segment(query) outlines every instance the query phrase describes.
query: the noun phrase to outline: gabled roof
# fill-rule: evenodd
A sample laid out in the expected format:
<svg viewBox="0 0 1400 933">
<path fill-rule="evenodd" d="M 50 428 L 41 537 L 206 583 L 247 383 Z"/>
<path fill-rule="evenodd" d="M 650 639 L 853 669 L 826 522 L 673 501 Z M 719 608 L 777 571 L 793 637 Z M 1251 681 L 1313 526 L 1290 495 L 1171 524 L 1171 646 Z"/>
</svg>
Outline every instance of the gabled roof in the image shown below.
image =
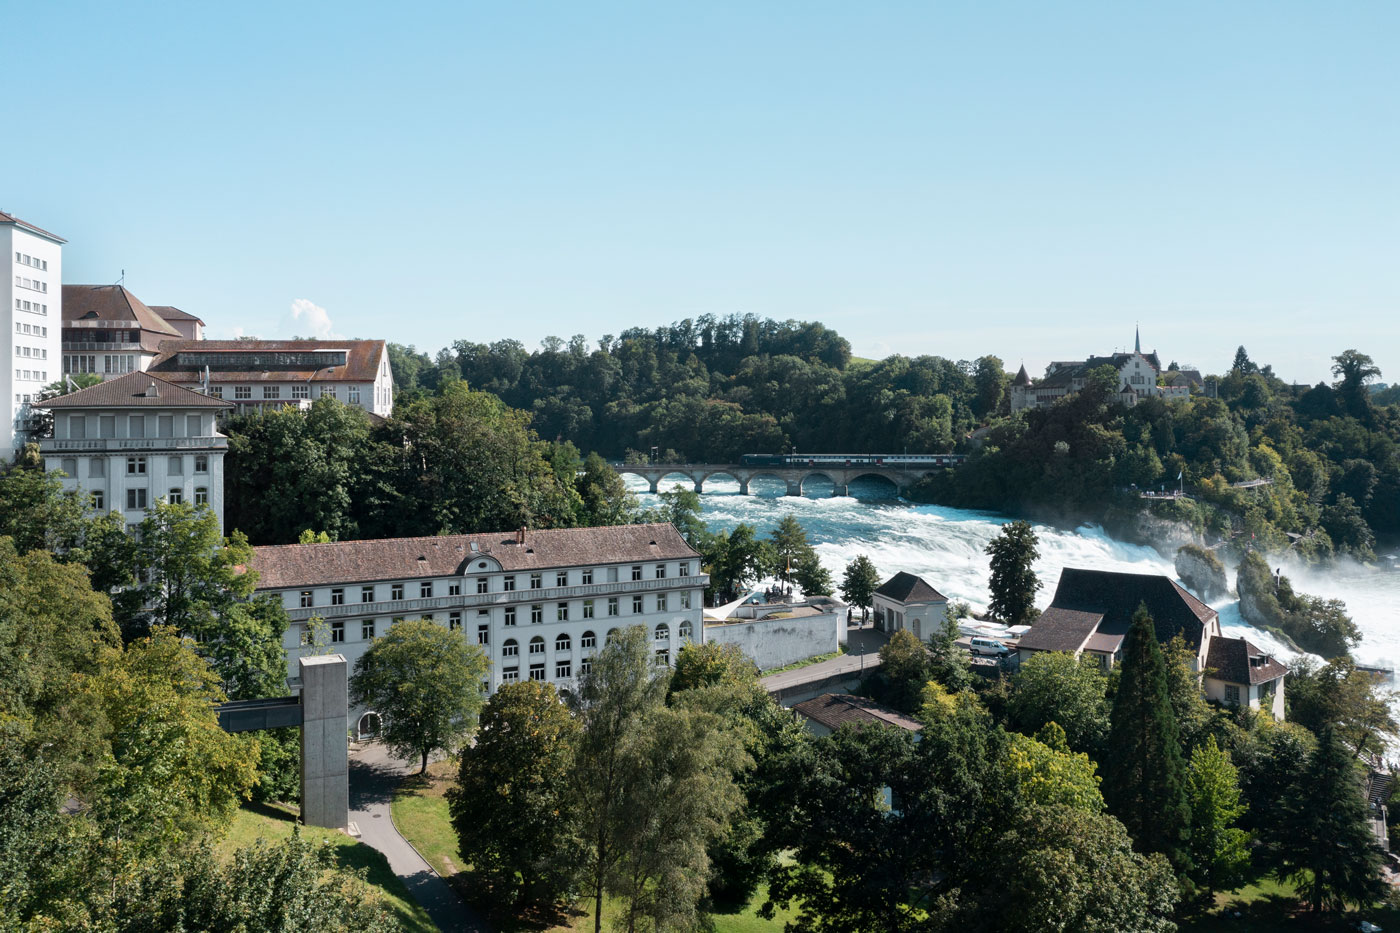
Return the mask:
<svg viewBox="0 0 1400 933">
<path fill-rule="evenodd" d="M 55 241 L 61 244 L 68 242 L 57 235 L 31 224 L 5 212 L 0 211 L 0 224 L 13 225 L 24 229 L 31 233 L 36 234 Z"/>
<path fill-rule="evenodd" d="M 827 694 L 792 706 L 794 711 L 833 730 L 849 723 L 858 726 L 870 724 L 898 727 L 913 732 L 920 732 L 923 728 L 923 724 L 909 716 L 864 697 L 842 694 Z"/>
<path fill-rule="evenodd" d="M 155 350 L 161 337 L 181 337 L 181 333 L 122 285 L 63 285 L 63 320 L 66 325 L 81 321 L 97 321 L 118 323 L 135 322 L 141 331 L 143 349 Z"/>
<path fill-rule="evenodd" d="M 149 306 L 151 310 L 158 314 L 162 319 L 168 322 L 173 321 L 192 321 L 200 323 L 202 325 L 206 322 L 194 315 L 172 306 Z"/>
<path fill-rule="evenodd" d="M 1013 385 L 1020 386 L 1031 386 L 1031 379 L 1023 363 L 1013 381 Z"/>
<path fill-rule="evenodd" d="M 1121 636 L 1128 631 L 1133 615 L 1140 604 L 1144 604 L 1154 621 L 1158 640 L 1165 643 L 1180 632 L 1192 648 L 1199 651 L 1205 627 L 1218 617 L 1218 613 L 1164 575 L 1126 573 L 1073 568 L 1065 568 L 1061 574 L 1051 608 L 1102 614 L 1097 631 Z"/>
<path fill-rule="evenodd" d="M 875 591 L 875 595 L 883 596 L 897 602 L 908 603 L 947 602 L 947 598 L 920 577 L 906 572 L 900 571 L 884 583 Z"/>
<path fill-rule="evenodd" d="M 670 523 L 650 524 L 526 531 L 525 544 L 517 544 L 515 532 L 417 537 L 254 547 L 249 567 L 258 573 L 258 589 L 318 586 L 463 575 L 469 563 L 484 557 L 496 561 L 505 572 L 676 559 L 699 558 Z M 692 571 L 699 573 L 698 560 Z"/>
<path fill-rule="evenodd" d="M 369 383 L 375 380 L 387 352 L 385 340 L 192 340 L 183 339 L 162 341 L 149 369 L 171 380 L 193 382 L 200 379 L 206 364 L 218 382 L 346 382 Z M 308 362 L 307 356 L 343 351 L 344 364 L 330 366 L 320 360 Z"/>
<path fill-rule="evenodd" d="M 1243 638 L 1211 638 L 1205 668 L 1213 670 L 1215 679 L 1234 684 L 1256 685 L 1277 679 L 1287 674 L 1289 669 L 1275 658 Z"/>
<path fill-rule="evenodd" d="M 138 371 L 126 374 L 84 389 L 34 404 L 36 408 L 55 409 L 111 408 L 224 409 L 234 408 L 232 404 L 203 394 Z"/>
<path fill-rule="evenodd" d="M 1104 616 L 1100 613 L 1079 611 L 1056 608 L 1052 606 L 1042 612 L 1030 629 L 1018 642 L 1018 647 L 1029 650 L 1052 651 L 1075 653 L 1081 650 L 1095 633 Z"/>
</svg>

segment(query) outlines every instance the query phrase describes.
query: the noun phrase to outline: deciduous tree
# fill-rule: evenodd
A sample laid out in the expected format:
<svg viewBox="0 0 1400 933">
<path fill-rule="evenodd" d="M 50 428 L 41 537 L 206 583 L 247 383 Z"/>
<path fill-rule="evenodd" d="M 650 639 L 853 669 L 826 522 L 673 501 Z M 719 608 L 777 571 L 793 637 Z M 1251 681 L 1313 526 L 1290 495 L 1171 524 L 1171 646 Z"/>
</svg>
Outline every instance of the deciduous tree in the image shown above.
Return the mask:
<svg viewBox="0 0 1400 933">
<path fill-rule="evenodd" d="M 992 616 L 1008 625 L 1030 624 L 1035 618 L 1034 596 L 1042 585 L 1034 571 L 1034 564 L 1039 555 L 1037 536 L 1028 522 L 1016 521 L 1004 526 L 999 534 L 987 546 L 984 552 L 990 556 L 991 574 L 989 580 L 990 601 L 988 610 Z"/>
<path fill-rule="evenodd" d="M 840 589 L 844 600 L 849 604 L 861 608 L 863 622 L 868 616 L 868 612 L 875 591 L 881 583 L 874 563 L 864 554 L 858 556 L 847 565 Z"/>
<path fill-rule="evenodd" d="M 1249 863 L 1248 834 L 1236 825 L 1247 809 L 1241 800 L 1237 772 L 1227 751 L 1220 748 L 1211 735 L 1191 754 L 1187 783 L 1187 792 L 1191 808 L 1191 855 L 1195 866 L 1193 878 L 1208 892 L 1232 889 L 1243 882 Z"/>
<path fill-rule="evenodd" d="M 1069 746 L 1076 751 L 1098 754 L 1108 729 L 1107 679 L 1095 662 L 1059 652 L 1037 652 L 1021 665 L 1014 679 L 1014 690 L 1008 708 L 1011 723 L 1024 733 L 1034 734 L 1051 722 L 1057 723 L 1065 732 Z"/>
</svg>

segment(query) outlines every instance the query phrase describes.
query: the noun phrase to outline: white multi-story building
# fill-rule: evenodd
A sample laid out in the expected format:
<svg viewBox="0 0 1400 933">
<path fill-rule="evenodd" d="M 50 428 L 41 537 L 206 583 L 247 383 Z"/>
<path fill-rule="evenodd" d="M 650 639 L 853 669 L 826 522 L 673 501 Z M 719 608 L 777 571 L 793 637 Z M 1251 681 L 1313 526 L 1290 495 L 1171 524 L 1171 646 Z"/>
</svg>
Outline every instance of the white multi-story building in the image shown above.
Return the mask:
<svg viewBox="0 0 1400 933">
<path fill-rule="evenodd" d="M 698 557 L 670 523 L 255 547 L 249 568 L 258 573 L 257 591 L 278 596 L 293 622 L 285 637 L 290 678 L 301 656 L 331 650 L 344 655 L 351 666 L 397 619 L 428 618 L 475 641 L 491 660 L 487 690 L 525 678 L 553 683 L 562 690 L 574 688 L 596 652 L 615 630 L 637 625 L 647 628 L 658 663 L 671 663 L 683 643 L 703 640 L 702 599 L 708 580 Z M 352 711 L 348 726 L 364 733 L 376 729 L 373 710 Z"/>
<path fill-rule="evenodd" d="M 10 272 L 0 282 L 4 325 L 0 345 L 6 359 L 0 378 L 0 456 L 9 461 L 28 439 L 33 427 L 29 405 L 46 385 L 60 378 L 62 310 L 61 279 L 62 238 L 0 211 L 0 239 Z"/>
<path fill-rule="evenodd" d="M 161 342 L 159 355 L 152 363 L 149 370 L 172 382 L 196 388 L 207 380 L 210 394 L 233 403 L 239 411 L 270 406 L 308 407 L 315 398 L 332 397 L 380 416 L 390 416 L 393 406 L 393 380 L 386 343 L 382 340 L 243 340 L 169 340 Z"/>
<path fill-rule="evenodd" d="M 208 505 L 223 526 L 224 457 L 228 439 L 217 431 L 215 416 L 232 406 L 227 403 L 136 371 L 35 405 L 53 412 L 53 436 L 39 441 L 46 469 L 63 471 L 65 488 L 88 492 L 93 513 L 120 511 L 129 527 L 143 520 L 146 509 L 158 499 Z"/>
</svg>

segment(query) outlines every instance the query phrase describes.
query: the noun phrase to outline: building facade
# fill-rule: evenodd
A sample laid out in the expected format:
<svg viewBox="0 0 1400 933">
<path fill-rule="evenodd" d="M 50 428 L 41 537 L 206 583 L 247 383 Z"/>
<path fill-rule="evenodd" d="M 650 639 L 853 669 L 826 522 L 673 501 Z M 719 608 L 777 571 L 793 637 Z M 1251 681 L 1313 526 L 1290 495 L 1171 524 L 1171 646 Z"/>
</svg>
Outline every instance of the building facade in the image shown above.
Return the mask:
<svg viewBox="0 0 1400 933">
<path fill-rule="evenodd" d="M 224 458 L 228 439 L 217 430 L 216 416 L 231 407 L 226 403 L 136 371 L 36 405 L 53 413 L 53 436 L 39 441 L 47 470 L 62 470 L 64 487 L 89 494 L 93 513 L 120 511 L 129 527 L 139 524 L 148 508 L 158 500 L 207 505 L 224 525 Z"/>
<path fill-rule="evenodd" d="M 386 418 L 393 409 L 393 381 L 386 343 L 382 340 L 247 340 L 169 340 L 161 343 L 159 354 L 150 366 L 151 371 L 166 380 L 193 388 L 203 385 L 207 376 L 209 394 L 232 403 L 240 411 L 276 406 L 309 407 L 314 398 L 331 397 Z"/>
<path fill-rule="evenodd" d="M 908 629 L 919 641 L 925 641 L 943 627 L 948 603 L 947 598 L 919 576 L 901 571 L 882 584 L 873 594 L 874 624 L 876 629 L 892 634 L 901 629 Z"/>
<path fill-rule="evenodd" d="M 703 641 L 702 606 L 707 579 L 698 557 L 670 523 L 256 547 L 249 568 L 258 574 L 257 591 L 277 596 L 293 621 L 285 637 L 290 677 L 301 657 L 332 651 L 344 655 L 350 666 L 399 619 L 425 618 L 459 632 L 482 648 L 491 663 L 485 687 L 492 692 L 503 683 L 529 679 L 548 682 L 563 690 L 575 689 L 596 651 L 620 628 L 644 625 L 658 663 L 672 663 L 682 644 Z M 375 729 L 374 710 L 352 710 L 348 727 L 363 733 Z"/>
<path fill-rule="evenodd" d="M 1116 398 L 1130 407 L 1145 398 L 1156 397 L 1171 401 L 1188 401 L 1192 390 L 1189 382 L 1173 380 L 1165 385 L 1158 385 L 1159 377 L 1164 372 L 1156 351 L 1143 353 L 1139 334 L 1135 339 L 1135 350 L 1079 361 L 1057 361 L 1050 363 L 1043 378 L 1033 382 L 1022 364 L 1009 389 L 1010 407 L 1012 412 L 1049 407 L 1062 398 L 1078 393 L 1088 384 L 1090 374 L 1100 367 L 1109 366 L 1117 372 L 1119 380 Z"/>
<path fill-rule="evenodd" d="M 63 290 L 63 330 L 62 341 L 64 374 L 99 374 L 105 381 L 129 373 L 147 371 L 156 357 L 161 341 L 181 338 L 182 332 L 149 307 L 122 285 L 64 285 Z"/>
<path fill-rule="evenodd" d="M 62 251 L 65 240 L 9 214 L 0 211 L 0 239 L 10 270 L 0 283 L 0 300 L 3 304 L 4 326 L 0 341 L 7 362 L 0 374 L 0 454 L 7 462 L 30 440 L 36 425 L 30 405 L 46 385 L 60 378 L 61 363 L 62 293 L 61 289 Z"/>
</svg>

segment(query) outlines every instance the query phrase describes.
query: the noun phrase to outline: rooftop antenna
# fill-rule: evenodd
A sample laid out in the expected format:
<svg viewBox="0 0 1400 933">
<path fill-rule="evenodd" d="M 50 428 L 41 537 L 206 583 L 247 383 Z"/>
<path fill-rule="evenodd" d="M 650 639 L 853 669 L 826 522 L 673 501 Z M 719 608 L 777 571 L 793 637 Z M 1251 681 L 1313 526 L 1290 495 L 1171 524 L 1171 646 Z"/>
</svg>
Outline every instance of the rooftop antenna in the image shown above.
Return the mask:
<svg viewBox="0 0 1400 933">
<path fill-rule="evenodd" d="M 118 282 L 115 284 L 118 286 L 124 286 L 125 269 L 122 269 Z"/>
</svg>

